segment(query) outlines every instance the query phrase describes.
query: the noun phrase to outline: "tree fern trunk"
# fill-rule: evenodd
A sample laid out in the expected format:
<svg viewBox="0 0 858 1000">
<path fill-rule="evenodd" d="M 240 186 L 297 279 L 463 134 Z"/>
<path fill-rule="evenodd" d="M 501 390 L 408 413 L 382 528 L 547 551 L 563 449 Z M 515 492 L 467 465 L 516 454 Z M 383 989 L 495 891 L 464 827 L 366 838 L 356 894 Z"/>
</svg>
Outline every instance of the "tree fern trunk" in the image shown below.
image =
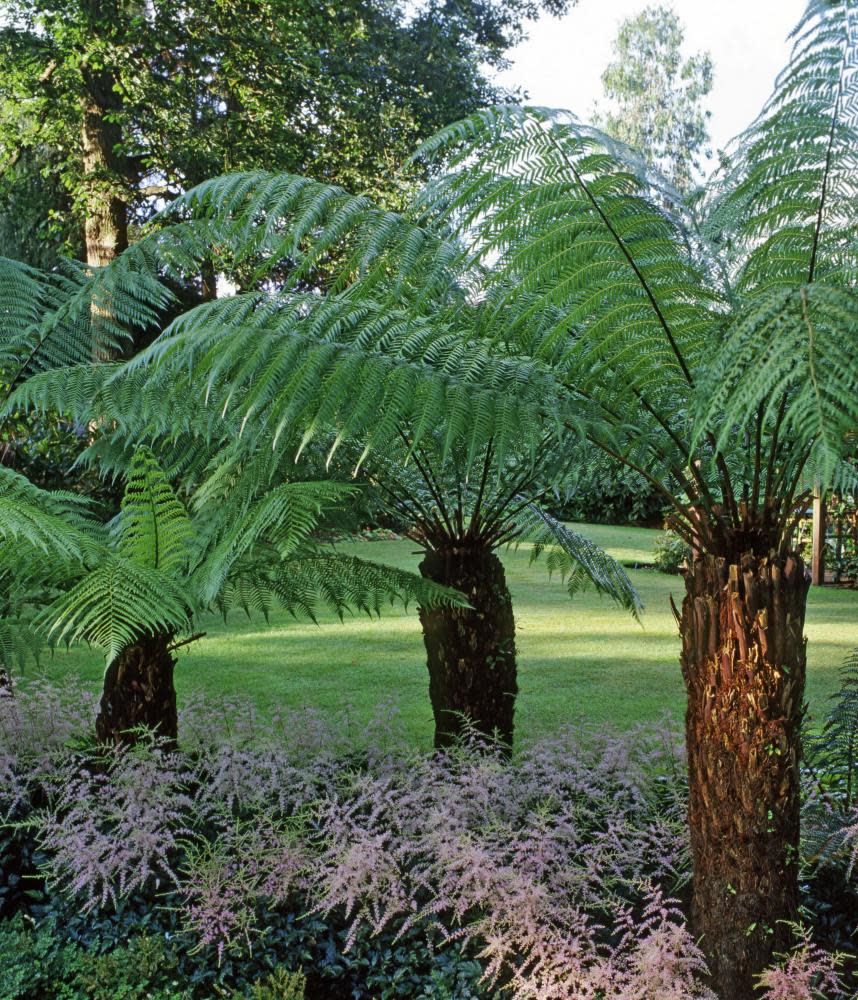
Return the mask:
<svg viewBox="0 0 858 1000">
<path fill-rule="evenodd" d="M 799 758 L 806 657 L 803 632 L 809 580 L 799 556 L 760 558 L 746 555 L 738 565 L 708 556 L 696 559 L 688 573 L 680 623 L 682 639 L 681 665 L 688 693 L 686 727 L 689 779 L 689 815 L 694 881 L 692 912 L 695 933 L 701 936 L 716 991 L 725 1000 L 750 1000 L 754 995 L 753 978 L 789 943 L 789 922 L 798 916 Z"/>
<path fill-rule="evenodd" d="M 506 744 L 512 745 L 517 678 L 514 619 L 511 599 L 501 562 L 491 550 L 481 546 L 457 546 L 452 543 L 448 549 L 429 551 L 420 565 L 421 575 L 436 582 L 457 588 L 467 596 L 472 608 L 437 607 L 420 611 L 430 679 L 430 695 L 435 721 L 435 747 L 442 748 L 451 745 L 469 724 L 479 732 L 491 736 L 495 734 Z"/>
<path fill-rule="evenodd" d="M 169 649 L 172 637 L 165 633 L 141 638 L 136 644 L 127 647 L 111 662 L 106 671 L 103 691 L 96 723 L 96 736 L 103 742 L 132 744 L 136 738 L 134 730 L 145 727 L 154 731 L 162 737 L 175 742 L 177 735 L 177 706 L 173 678 L 175 659 Z"/>
</svg>

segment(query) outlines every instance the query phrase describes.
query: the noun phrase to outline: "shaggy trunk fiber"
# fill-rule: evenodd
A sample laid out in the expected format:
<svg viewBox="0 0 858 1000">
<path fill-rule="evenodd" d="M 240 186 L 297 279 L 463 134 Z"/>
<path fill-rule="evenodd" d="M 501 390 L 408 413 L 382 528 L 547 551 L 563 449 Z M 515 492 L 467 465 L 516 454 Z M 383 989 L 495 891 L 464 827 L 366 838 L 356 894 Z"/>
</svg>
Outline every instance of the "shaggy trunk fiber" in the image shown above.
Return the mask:
<svg viewBox="0 0 858 1000">
<path fill-rule="evenodd" d="M 694 881 L 692 920 L 708 960 L 715 990 L 725 1000 L 750 1000 L 754 995 L 754 978 L 789 941 L 787 923 L 798 916 L 799 763 L 806 657 L 803 631 L 809 579 L 799 555 L 767 558 L 744 555 L 738 565 L 709 556 L 698 558 L 686 575 L 686 592 L 679 624 L 682 638 L 681 664 L 688 695 L 686 727 L 689 779 L 689 815 Z"/>
<path fill-rule="evenodd" d="M 169 649 L 172 636 L 160 634 L 141 638 L 133 645 L 126 647 L 108 666 L 105 677 L 103 693 L 96 722 L 96 736 L 103 742 L 132 744 L 136 738 L 136 729 L 143 727 L 153 730 L 161 737 L 174 741 L 177 737 L 177 716 L 176 695 L 173 682 L 175 659 Z"/>
<path fill-rule="evenodd" d="M 449 747 L 469 726 L 488 736 L 496 735 L 507 745 L 512 745 L 514 709 L 517 686 L 515 630 L 511 599 L 501 562 L 492 551 L 480 546 L 452 546 L 447 549 L 429 551 L 420 565 L 422 576 L 457 589 L 466 595 L 473 608 L 438 607 L 420 610 L 430 681 L 430 697 L 435 719 L 435 747 Z"/>
</svg>

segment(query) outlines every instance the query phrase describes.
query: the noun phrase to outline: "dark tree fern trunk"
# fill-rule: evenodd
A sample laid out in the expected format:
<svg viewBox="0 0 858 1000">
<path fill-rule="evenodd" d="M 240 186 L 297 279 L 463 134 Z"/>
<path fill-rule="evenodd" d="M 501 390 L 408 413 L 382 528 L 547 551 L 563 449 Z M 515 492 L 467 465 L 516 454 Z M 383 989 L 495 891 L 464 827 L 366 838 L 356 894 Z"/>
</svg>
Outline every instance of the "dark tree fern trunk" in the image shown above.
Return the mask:
<svg viewBox="0 0 858 1000">
<path fill-rule="evenodd" d="M 438 607 L 420 610 L 430 681 L 430 697 L 435 719 L 435 747 L 450 747 L 469 725 L 487 736 L 497 735 L 505 744 L 512 745 L 517 679 L 514 620 L 511 599 L 501 561 L 486 547 L 462 545 L 428 552 L 419 566 L 422 576 L 462 591 L 473 608 Z"/>
<path fill-rule="evenodd" d="M 688 694 L 686 725 L 689 779 L 689 817 L 694 879 L 692 920 L 708 960 L 715 990 L 723 1000 L 748 1000 L 754 996 L 753 979 L 790 940 L 787 923 L 798 917 L 799 758 L 806 662 L 804 624 L 809 579 L 799 556 L 760 558 L 746 554 L 737 565 L 708 556 L 696 559 L 686 576 L 686 590 L 680 622 L 682 641 L 681 663 Z"/>
<path fill-rule="evenodd" d="M 143 726 L 156 732 L 159 736 L 175 742 L 177 735 L 177 714 L 176 695 L 173 680 L 175 658 L 169 650 L 172 639 L 169 635 L 160 634 L 141 638 L 133 645 L 126 647 L 109 665 L 106 672 L 103 692 L 96 721 L 96 735 L 100 741 L 112 743 L 134 743 L 136 736 L 134 730 Z"/>
</svg>

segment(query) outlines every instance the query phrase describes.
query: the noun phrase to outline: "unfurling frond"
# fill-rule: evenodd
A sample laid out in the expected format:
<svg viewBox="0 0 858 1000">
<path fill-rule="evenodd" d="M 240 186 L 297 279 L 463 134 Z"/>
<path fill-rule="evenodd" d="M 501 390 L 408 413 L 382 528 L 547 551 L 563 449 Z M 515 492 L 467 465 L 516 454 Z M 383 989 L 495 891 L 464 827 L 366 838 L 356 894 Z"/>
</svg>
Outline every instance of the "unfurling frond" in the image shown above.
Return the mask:
<svg viewBox="0 0 858 1000">
<path fill-rule="evenodd" d="M 175 494 L 167 478 L 150 449 L 142 448 L 135 453 L 128 470 L 126 486 L 120 513 L 114 524 L 118 552 L 125 558 L 152 569 L 176 575 L 187 564 L 190 555 L 189 546 L 193 531 L 187 511 Z"/>
<path fill-rule="evenodd" d="M 569 528 L 536 505 L 531 503 L 518 516 L 520 528 L 517 540 L 533 542 L 532 559 L 537 559 L 545 552 L 549 572 L 559 572 L 571 596 L 591 586 L 599 593 L 608 596 L 623 608 L 638 618 L 643 609 L 641 599 L 622 566 L 596 544 Z"/>
</svg>

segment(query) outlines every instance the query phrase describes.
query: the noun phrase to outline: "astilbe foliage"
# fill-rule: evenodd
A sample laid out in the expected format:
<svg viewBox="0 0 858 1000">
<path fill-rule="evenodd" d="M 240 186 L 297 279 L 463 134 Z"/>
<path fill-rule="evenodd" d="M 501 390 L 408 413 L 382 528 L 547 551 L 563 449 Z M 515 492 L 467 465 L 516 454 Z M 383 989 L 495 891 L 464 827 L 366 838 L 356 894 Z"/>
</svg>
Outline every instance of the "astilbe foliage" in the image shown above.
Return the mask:
<svg viewBox="0 0 858 1000">
<path fill-rule="evenodd" d="M 78 697 L 79 688 L 56 689 L 35 682 L 6 696 L 0 706 L 0 752 L 4 771 L 3 816 L 8 816 L 9 795 L 32 805 L 25 821 L 44 851 L 48 884 L 95 911 L 142 892 L 157 908 L 167 896 L 200 949 L 211 949 L 219 962 L 254 949 L 272 912 L 293 912 L 343 929 L 346 950 L 378 935 L 396 942 L 416 932 L 441 947 L 463 945 L 482 962 L 485 994 L 531 1000 L 710 1000 L 703 960 L 671 895 L 684 892 L 689 870 L 681 741 L 669 726 L 642 728 L 622 736 L 577 726 L 529 744 L 509 760 L 492 748 L 465 740 L 447 753 L 429 756 L 407 744 L 387 706 L 363 732 L 356 733 L 341 719 L 325 720 L 311 713 L 288 713 L 265 719 L 237 700 L 189 702 L 181 725 L 186 741 L 177 751 L 143 739 L 133 748 L 91 749 L 74 737 L 87 730 L 94 703 Z M 816 1000 L 812 984 L 837 982 L 831 960 L 807 941 L 785 966 L 808 980 L 806 992 L 784 992 L 788 972 L 771 971 L 766 980 L 770 1000 Z"/>
</svg>

